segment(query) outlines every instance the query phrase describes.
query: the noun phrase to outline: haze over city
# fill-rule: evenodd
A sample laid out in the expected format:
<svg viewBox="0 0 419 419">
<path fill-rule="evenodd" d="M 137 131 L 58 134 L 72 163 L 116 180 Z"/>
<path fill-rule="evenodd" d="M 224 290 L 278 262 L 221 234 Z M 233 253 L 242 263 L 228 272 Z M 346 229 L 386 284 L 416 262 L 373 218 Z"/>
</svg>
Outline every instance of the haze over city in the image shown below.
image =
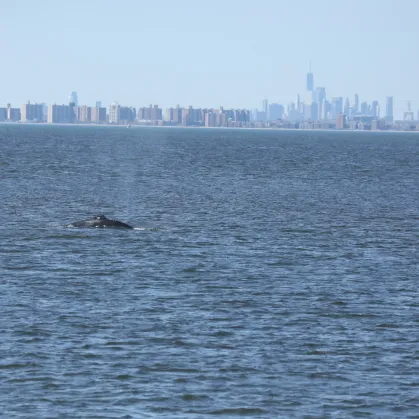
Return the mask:
<svg viewBox="0 0 419 419">
<path fill-rule="evenodd" d="M 81 104 L 94 104 L 98 99 L 108 105 L 114 101 L 132 106 L 140 106 L 157 103 L 164 108 L 179 104 L 183 106 L 241 108 L 260 108 L 263 99 L 286 105 L 300 95 L 305 101 L 307 72 L 311 60 L 316 86 L 325 86 L 328 98 L 340 96 L 352 100 L 357 93 L 360 101 L 378 101 L 383 112 L 387 96 L 394 96 L 394 117 L 400 119 L 410 99 L 415 116 L 419 105 L 419 95 L 416 84 L 419 60 L 413 50 L 415 41 L 419 36 L 416 20 L 419 4 L 414 0 L 405 0 L 401 5 L 391 0 L 353 1 L 350 5 L 322 0 L 316 2 L 240 1 L 223 2 L 216 0 L 210 2 L 172 1 L 149 2 L 128 0 L 121 4 L 105 0 L 98 2 L 45 0 L 38 2 L 25 1 L 4 3 L 0 16 L 0 35 L 5 41 L 2 48 L 0 101 L 2 107 L 7 101 L 19 106 L 27 101 L 64 104 L 70 91 L 77 90 Z"/>
</svg>

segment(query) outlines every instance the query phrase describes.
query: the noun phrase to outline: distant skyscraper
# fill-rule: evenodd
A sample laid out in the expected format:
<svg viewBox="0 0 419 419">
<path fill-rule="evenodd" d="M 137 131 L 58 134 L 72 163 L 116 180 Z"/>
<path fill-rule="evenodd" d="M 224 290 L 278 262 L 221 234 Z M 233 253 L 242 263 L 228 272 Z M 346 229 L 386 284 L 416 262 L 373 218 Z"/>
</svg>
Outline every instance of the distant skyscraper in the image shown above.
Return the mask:
<svg viewBox="0 0 419 419">
<path fill-rule="evenodd" d="M 294 102 L 291 102 L 288 106 L 287 113 L 288 111 L 288 120 L 293 121 L 299 120 L 299 113 Z"/>
<path fill-rule="evenodd" d="M 386 116 L 385 118 L 387 123 L 392 123 L 393 121 L 393 98 L 392 96 L 386 98 Z"/>
<path fill-rule="evenodd" d="M 273 103 L 269 105 L 269 119 L 273 121 L 274 120 L 282 119 L 283 117 L 284 112 L 284 108 L 282 105 L 275 103 Z"/>
<path fill-rule="evenodd" d="M 373 119 L 374 118 L 378 118 L 379 116 L 379 106 L 378 101 L 373 101 L 371 111 Z"/>
<path fill-rule="evenodd" d="M 304 109 L 304 120 L 317 121 L 318 119 L 318 106 L 317 102 L 312 102 L 309 104 L 305 104 Z"/>
<path fill-rule="evenodd" d="M 77 92 L 73 91 L 73 93 L 72 91 L 69 97 L 69 103 L 72 104 L 74 105 L 72 106 L 78 107 L 78 101 Z"/>
<path fill-rule="evenodd" d="M 360 106 L 360 111 L 362 115 L 366 115 L 368 112 L 368 104 L 366 102 L 362 102 Z"/>
<path fill-rule="evenodd" d="M 315 102 L 317 102 L 319 106 L 322 106 L 323 101 L 326 99 L 326 92 L 324 87 L 316 87 L 313 98 Z"/>
<path fill-rule="evenodd" d="M 96 101 L 96 105 L 94 105 L 98 108 L 101 108 L 102 106 L 102 101 Z"/>
<path fill-rule="evenodd" d="M 350 105 L 349 100 L 350 99 L 346 98 L 344 109 L 344 111 L 343 112 L 346 117 L 348 117 L 350 112 Z"/>
<path fill-rule="evenodd" d="M 360 112 L 359 111 L 359 98 L 358 94 L 355 94 L 354 107 L 355 114 L 356 113 Z"/>
<path fill-rule="evenodd" d="M 336 98 L 332 98 L 331 109 L 332 119 L 336 119 L 337 115 L 342 114 L 343 114 L 343 98 L 341 97 L 334 97 Z"/>
<path fill-rule="evenodd" d="M 307 88 L 308 91 L 313 92 L 314 88 L 314 77 L 312 72 L 311 71 L 311 61 L 310 63 L 309 71 L 307 74 L 306 84 Z"/>
<path fill-rule="evenodd" d="M 330 102 L 329 102 L 326 100 L 324 100 L 322 105 L 321 112 L 321 118 L 325 120 L 328 119 L 329 119 L 330 109 Z"/>
<path fill-rule="evenodd" d="M 268 120 L 269 116 L 268 111 L 269 111 L 268 106 L 268 100 L 266 99 L 265 98 L 262 102 L 262 112 L 264 112 L 265 116 L 265 120 Z"/>
</svg>

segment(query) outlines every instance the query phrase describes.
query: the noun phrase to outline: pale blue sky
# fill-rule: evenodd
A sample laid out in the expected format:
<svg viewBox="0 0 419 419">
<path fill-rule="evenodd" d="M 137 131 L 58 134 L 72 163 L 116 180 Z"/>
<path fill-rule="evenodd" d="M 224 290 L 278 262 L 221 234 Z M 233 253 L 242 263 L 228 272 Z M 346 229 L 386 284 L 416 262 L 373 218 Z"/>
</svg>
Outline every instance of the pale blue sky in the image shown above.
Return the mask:
<svg viewBox="0 0 419 419">
<path fill-rule="evenodd" d="M 194 1 L 186 0 L 122 0 L 28 0 L 12 1 L 0 0 L 0 37 L 2 41 L 0 73 L 0 105 L 9 102 L 18 107 L 27 100 L 50 103 L 65 103 L 71 90 L 77 90 L 80 104 L 91 104 L 100 99 L 107 105 L 113 101 L 138 107 L 152 103 L 165 107 L 177 105 L 203 107 L 260 107 L 263 98 L 286 105 L 300 93 L 305 100 L 305 76 L 311 58 L 316 86 L 326 86 L 327 96 L 349 96 L 352 104 L 354 93 L 359 93 L 361 101 L 379 99 L 382 116 L 385 112 L 385 96 L 394 95 L 396 117 L 400 117 L 408 99 L 412 101 L 413 111 L 419 109 L 419 56 L 417 47 L 419 38 L 419 0 L 354 0 L 350 1 L 312 0 L 224 0 Z"/>
</svg>

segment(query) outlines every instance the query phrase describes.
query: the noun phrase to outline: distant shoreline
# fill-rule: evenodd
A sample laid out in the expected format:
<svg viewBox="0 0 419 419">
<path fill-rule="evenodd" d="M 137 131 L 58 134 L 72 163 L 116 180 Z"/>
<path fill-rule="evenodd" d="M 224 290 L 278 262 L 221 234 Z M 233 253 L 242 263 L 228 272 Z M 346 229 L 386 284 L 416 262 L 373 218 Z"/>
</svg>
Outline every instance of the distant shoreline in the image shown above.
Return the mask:
<svg viewBox="0 0 419 419">
<path fill-rule="evenodd" d="M 283 131 L 311 132 L 341 132 L 364 133 L 393 133 L 414 134 L 418 134 L 419 131 L 395 130 L 356 130 L 331 128 L 327 129 L 304 128 L 290 128 L 260 127 L 216 127 L 194 126 L 166 125 L 130 124 L 125 125 L 119 124 L 73 123 L 59 123 L 37 122 L 26 122 L 4 121 L 0 121 L 0 125 L 38 126 L 59 127 L 59 126 L 68 127 L 87 127 L 98 128 L 96 127 L 135 129 L 147 128 L 172 129 L 198 129 L 221 130 L 235 130 L 239 131 L 244 130 L 250 130 L 267 131 L 271 132 L 276 131 L 280 132 Z"/>
</svg>

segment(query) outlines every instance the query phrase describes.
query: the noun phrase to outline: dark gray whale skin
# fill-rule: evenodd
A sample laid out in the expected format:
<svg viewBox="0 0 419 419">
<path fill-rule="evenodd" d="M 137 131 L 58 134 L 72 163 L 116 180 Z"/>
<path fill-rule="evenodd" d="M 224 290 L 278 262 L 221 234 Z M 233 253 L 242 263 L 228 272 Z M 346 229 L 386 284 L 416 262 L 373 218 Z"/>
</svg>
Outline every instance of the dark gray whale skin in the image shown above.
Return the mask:
<svg viewBox="0 0 419 419">
<path fill-rule="evenodd" d="M 68 227 L 77 228 L 123 228 L 132 229 L 134 228 L 120 221 L 108 219 L 105 215 L 99 215 L 90 219 L 74 222 L 66 226 Z"/>
</svg>

